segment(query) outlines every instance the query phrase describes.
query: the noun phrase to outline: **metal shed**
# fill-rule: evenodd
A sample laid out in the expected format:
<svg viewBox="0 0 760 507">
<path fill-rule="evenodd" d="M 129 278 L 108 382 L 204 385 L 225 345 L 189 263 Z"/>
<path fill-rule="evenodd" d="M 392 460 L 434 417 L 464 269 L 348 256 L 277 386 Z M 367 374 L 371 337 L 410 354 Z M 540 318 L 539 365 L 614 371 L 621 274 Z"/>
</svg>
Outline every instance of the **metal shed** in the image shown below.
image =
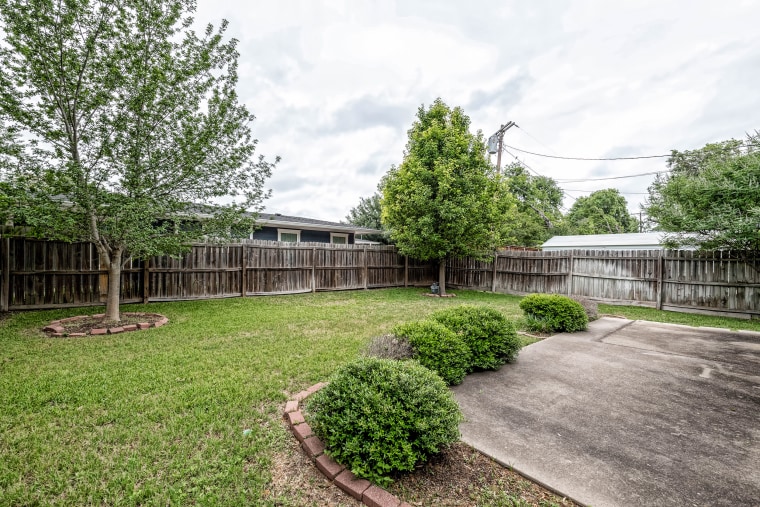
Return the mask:
<svg viewBox="0 0 760 507">
<path fill-rule="evenodd" d="M 602 250 L 660 250 L 666 248 L 661 244 L 665 233 L 659 232 L 650 232 L 646 233 L 635 233 L 588 235 L 555 236 L 545 242 L 542 246 L 542 250 L 547 251 L 572 250 L 577 249 Z"/>
</svg>

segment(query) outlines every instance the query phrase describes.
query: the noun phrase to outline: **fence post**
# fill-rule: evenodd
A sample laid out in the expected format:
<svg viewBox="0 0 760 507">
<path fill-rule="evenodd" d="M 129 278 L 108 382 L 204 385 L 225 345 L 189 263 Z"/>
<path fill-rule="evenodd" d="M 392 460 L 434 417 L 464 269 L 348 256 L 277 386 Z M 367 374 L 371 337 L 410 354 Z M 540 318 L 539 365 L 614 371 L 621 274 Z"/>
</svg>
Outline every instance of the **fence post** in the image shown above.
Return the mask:
<svg viewBox="0 0 760 507">
<path fill-rule="evenodd" d="M 405 255 L 404 274 L 404 288 L 408 287 L 408 256 Z"/>
<path fill-rule="evenodd" d="M 241 297 L 246 297 L 247 289 L 247 272 L 247 253 L 245 244 L 241 244 Z"/>
<path fill-rule="evenodd" d="M 663 297 L 663 283 L 664 275 L 665 261 L 664 250 L 660 250 L 658 254 L 657 284 L 657 304 L 656 308 L 660 310 L 662 309 Z"/>
<path fill-rule="evenodd" d="M 573 295 L 573 281 L 574 275 L 573 277 L 574 267 L 574 253 L 571 249 L 569 256 L 569 268 L 567 285 L 568 297 Z"/>
<path fill-rule="evenodd" d="M 9 308 L 10 290 L 10 238 L 4 237 L 2 243 L 2 290 L 0 296 L 0 311 L 7 312 Z"/>
<path fill-rule="evenodd" d="M 312 275 L 311 279 L 312 285 L 311 290 L 312 288 L 312 292 L 316 292 L 316 247 L 312 247 Z"/>
<path fill-rule="evenodd" d="M 363 249 L 364 271 L 363 269 L 364 286 L 364 290 L 368 289 L 368 278 L 369 268 L 368 264 L 367 247 L 364 247 Z"/>
<path fill-rule="evenodd" d="M 498 250 L 494 255 L 493 267 L 492 274 L 492 283 L 491 292 L 496 292 L 496 287 L 497 267 L 498 259 L 499 255 L 498 256 Z"/>
<path fill-rule="evenodd" d="M 144 257 L 143 260 L 143 304 L 147 304 L 149 302 L 150 290 L 149 285 L 150 281 L 149 270 L 150 257 Z"/>
</svg>

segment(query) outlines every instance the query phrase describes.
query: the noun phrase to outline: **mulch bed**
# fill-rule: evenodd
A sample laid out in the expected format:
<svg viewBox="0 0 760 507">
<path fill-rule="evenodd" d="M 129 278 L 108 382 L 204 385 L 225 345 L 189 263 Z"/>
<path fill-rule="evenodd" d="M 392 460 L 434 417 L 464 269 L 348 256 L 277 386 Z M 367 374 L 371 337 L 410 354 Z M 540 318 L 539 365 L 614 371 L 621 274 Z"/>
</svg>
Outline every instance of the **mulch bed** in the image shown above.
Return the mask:
<svg viewBox="0 0 760 507">
<path fill-rule="evenodd" d="M 399 476 L 387 490 L 413 505 L 426 506 L 463 507 L 485 505 L 513 505 L 519 498 L 519 505 L 542 506 L 576 506 L 577 504 L 550 491 L 526 479 L 522 476 L 461 442 L 456 442 L 431 459 L 424 465 L 412 473 Z"/>
<path fill-rule="evenodd" d="M 120 314 L 120 321 L 116 322 L 105 319 L 105 314 L 87 315 L 77 316 L 53 321 L 42 329 L 51 337 L 79 337 L 83 336 L 113 334 L 148 329 L 154 327 L 160 327 L 168 323 L 168 318 L 160 314 L 152 313 L 136 313 L 126 312 Z"/>
</svg>

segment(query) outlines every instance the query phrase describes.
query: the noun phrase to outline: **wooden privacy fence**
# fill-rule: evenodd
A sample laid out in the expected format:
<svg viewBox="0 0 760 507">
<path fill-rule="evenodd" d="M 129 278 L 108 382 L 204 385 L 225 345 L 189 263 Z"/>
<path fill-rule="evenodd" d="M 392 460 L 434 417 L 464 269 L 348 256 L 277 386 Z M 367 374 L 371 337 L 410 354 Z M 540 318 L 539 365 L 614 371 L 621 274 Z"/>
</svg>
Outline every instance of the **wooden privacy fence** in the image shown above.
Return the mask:
<svg viewBox="0 0 760 507">
<path fill-rule="evenodd" d="M 610 303 L 643 305 L 667 310 L 716 313 L 747 317 L 760 317 L 760 260 L 733 252 L 572 250 L 555 252 L 527 251 L 503 251 L 486 262 L 466 258 L 451 260 L 447 266 L 447 284 L 453 287 L 515 294 L 554 293 L 587 297 Z M 121 299 L 123 303 L 199 299 L 339 290 L 430 285 L 438 277 L 436 264 L 405 258 L 392 246 L 335 245 L 254 241 L 241 244 L 219 245 L 197 244 L 181 257 L 152 257 L 146 261 L 129 259 L 124 266 L 121 281 Z M 0 242 L 0 310 L 52 308 L 104 304 L 107 287 L 107 273 L 101 269 L 96 248 L 90 243 L 64 243 L 18 238 L 3 238 Z"/>
<path fill-rule="evenodd" d="M 586 297 L 609 303 L 649 306 L 672 311 L 710 313 L 749 318 L 760 318 L 760 259 L 730 251 L 703 252 L 685 251 L 641 250 L 616 251 L 606 250 L 574 250 L 570 251 L 502 251 L 486 263 L 467 258 L 452 260 L 447 267 L 447 278 L 449 286 L 486 290 L 513 294 L 552 293 Z"/>
<path fill-rule="evenodd" d="M 318 243 L 302 243 L 294 244 L 260 241 L 225 245 L 202 244 L 194 245 L 182 257 L 158 256 L 147 260 L 129 259 L 123 267 L 121 281 L 121 301 L 125 303 L 203 299 L 260 295 L 424 285 L 431 285 L 436 272 L 433 265 L 401 256 L 394 247 L 383 246 L 333 245 Z M 18 238 L 4 238 L 0 243 L 2 290 L 0 294 L 1 310 L 35 309 L 104 304 L 107 290 L 107 272 L 101 269 L 95 245 L 88 243 L 67 243 Z"/>
</svg>

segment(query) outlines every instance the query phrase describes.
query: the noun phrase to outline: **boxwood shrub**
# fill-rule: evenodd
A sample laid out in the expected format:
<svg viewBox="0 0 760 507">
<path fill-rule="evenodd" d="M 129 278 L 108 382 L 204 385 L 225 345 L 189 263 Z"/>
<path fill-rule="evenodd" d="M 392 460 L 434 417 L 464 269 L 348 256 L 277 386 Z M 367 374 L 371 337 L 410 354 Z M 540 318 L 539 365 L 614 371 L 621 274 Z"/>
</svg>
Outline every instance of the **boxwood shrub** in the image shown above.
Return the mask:
<svg viewBox="0 0 760 507">
<path fill-rule="evenodd" d="M 327 454 L 359 476 L 385 486 L 391 481 L 390 473 L 410 471 L 459 437 L 458 426 L 462 419 L 461 411 L 448 388 L 440 377 L 414 360 L 401 361 L 368 357 L 341 367 L 330 379 L 329 384 L 306 400 L 306 417 L 314 432 L 325 443 Z"/>
<path fill-rule="evenodd" d="M 441 324 L 430 320 L 424 320 L 398 325 L 391 331 L 394 335 L 408 340 L 414 351 L 413 357 L 426 367 L 439 374 L 448 385 L 460 384 L 469 370 L 471 353 L 469 348 L 461 337 Z"/>
<path fill-rule="evenodd" d="M 460 336 L 468 346 L 471 352 L 470 370 L 477 369 L 497 369 L 506 362 L 515 359 L 521 347 L 521 343 L 517 336 L 513 323 L 497 310 L 484 306 L 463 305 L 457 307 L 441 310 L 434 313 L 431 318 L 440 323 Z"/>
<path fill-rule="evenodd" d="M 525 313 L 528 327 L 535 331 L 554 332 L 574 332 L 586 329 L 588 324 L 588 318 L 582 305 L 566 296 L 554 294 L 531 294 L 521 300 L 519 306 Z"/>
</svg>

